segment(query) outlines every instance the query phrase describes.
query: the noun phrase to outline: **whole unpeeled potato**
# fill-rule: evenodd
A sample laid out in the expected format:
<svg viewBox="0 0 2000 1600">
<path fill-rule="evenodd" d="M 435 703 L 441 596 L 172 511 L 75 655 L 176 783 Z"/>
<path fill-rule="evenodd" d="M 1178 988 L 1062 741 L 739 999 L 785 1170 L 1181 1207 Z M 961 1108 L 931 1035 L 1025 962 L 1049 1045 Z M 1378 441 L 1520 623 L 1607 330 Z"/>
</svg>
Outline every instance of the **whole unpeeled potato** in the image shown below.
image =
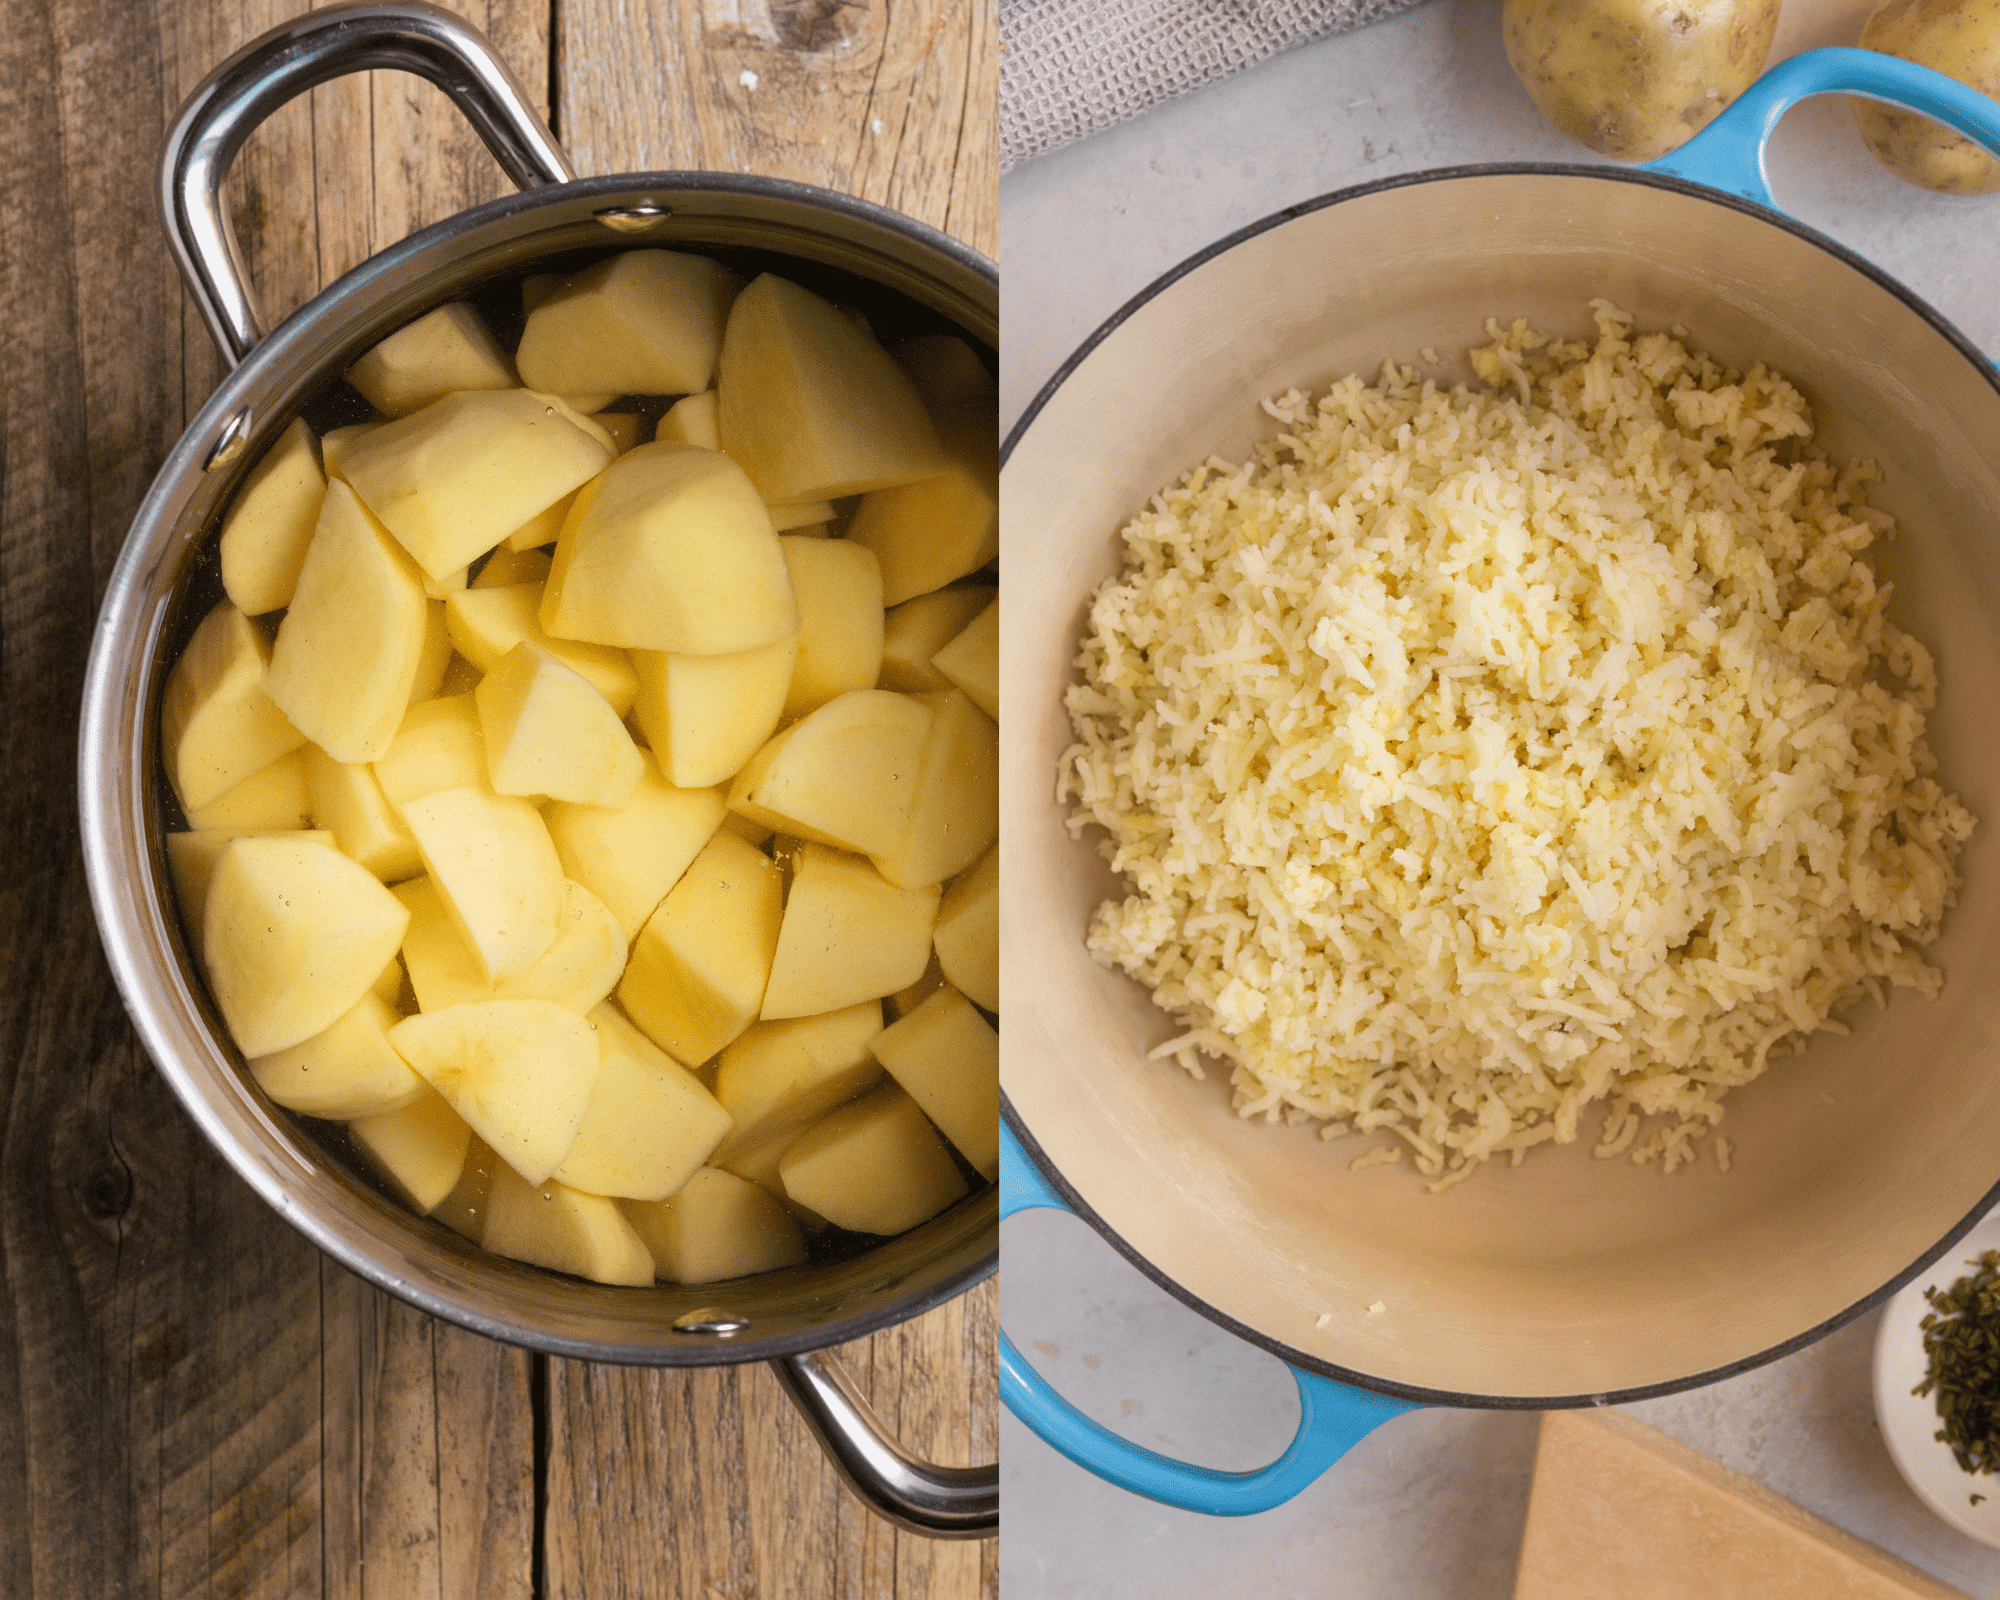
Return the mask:
<svg viewBox="0 0 2000 1600">
<path fill-rule="evenodd" d="M 1509 61 L 1546 119 L 1563 135 L 1591 150 L 1623 161 L 1644 162 L 1677 148 L 1702 129 L 1749 85 L 1762 69 L 1779 17 L 1779 0 L 1503 0 L 1503 33 Z"/>
<path fill-rule="evenodd" d="M 1870 16 L 1860 36 L 1859 45 L 1936 69 L 1996 99 L 2000 99 L 2000 0 L 1884 0 Z M 1864 137 L 1875 156 L 1889 171 L 1910 182 L 1941 193 L 1967 195 L 2000 192 L 2000 161 L 1952 130 L 1919 115 L 1858 98 L 1852 103 Z"/>
</svg>

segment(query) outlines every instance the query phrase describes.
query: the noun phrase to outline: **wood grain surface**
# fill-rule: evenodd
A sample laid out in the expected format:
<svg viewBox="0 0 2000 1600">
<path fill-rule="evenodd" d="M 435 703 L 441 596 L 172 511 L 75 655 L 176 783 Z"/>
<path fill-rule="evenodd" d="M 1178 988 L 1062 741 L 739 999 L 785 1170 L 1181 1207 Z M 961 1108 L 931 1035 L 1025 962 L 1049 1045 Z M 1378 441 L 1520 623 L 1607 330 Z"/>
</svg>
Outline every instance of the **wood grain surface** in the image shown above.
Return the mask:
<svg viewBox="0 0 2000 1600">
<path fill-rule="evenodd" d="M 757 1368 L 664 1374 L 543 1360 L 423 1317 L 320 1257 L 216 1158 L 139 1049 L 104 965 L 90 913 L 75 822 L 75 729 L 95 607 L 128 524 L 157 466 L 223 371 L 172 270 L 151 199 L 161 136 L 182 97 L 223 57 L 302 6 L 294 0 L 7 0 L 0 36 L 0 687 L 0 814 L 11 851 L 0 889 L 0 1325 L 0 1597 L 359 1596 L 990 1597 L 998 1592 L 994 1545 L 934 1543 L 893 1532 L 846 1496 L 768 1374 Z M 994 253 L 993 0 L 458 0 L 540 99 L 583 173 L 670 166 L 745 169 L 821 183 L 902 209 Z M 380 73 L 323 86 L 270 119 L 236 161 L 232 208 L 268 319 L 411 230 L 505 191 L 505 180 L 439 94 L 415 80 Z M 993 1284 L 839 1353 L 908 1444 L 948 1462 L 994 1457 Z"/>
</svg>

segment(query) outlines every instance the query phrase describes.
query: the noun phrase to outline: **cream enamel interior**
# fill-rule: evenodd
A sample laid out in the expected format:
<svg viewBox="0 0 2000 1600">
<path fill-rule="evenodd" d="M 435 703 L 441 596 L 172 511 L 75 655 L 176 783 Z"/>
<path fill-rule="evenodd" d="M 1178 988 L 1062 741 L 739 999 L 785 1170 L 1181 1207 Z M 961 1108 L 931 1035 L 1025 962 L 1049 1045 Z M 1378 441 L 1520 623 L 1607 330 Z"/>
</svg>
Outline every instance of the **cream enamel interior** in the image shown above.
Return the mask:
<svg viewBox="0 0 2000 1600">
<path fill-rule="evenodd" d="M 1759 1357 L 1846 1313 L 1913 1268 L 1980 1209 L 2000 1177 L 2000 749 L 1986 725 L 2000 681 L 2000 387 L 1899 295 L 1816 243 L 1744 210 L 1659 185 L 1573 173 L 1457 174 L 1360 194 L 1266 228 L 1198 266 L 1145 303 L 1073 368 L 1015 445 L 1003 471 L 1003 690 L 1009 719 L 1001 782 L 1007 841 L 1002 910 L 1004 1092 L 1049 1161 L 1110 1231 L 1164 1279 L 1267 1340 L 1371 1381 L 1499 1401 L 1588 1396 L 1670 1385 Z M 1948 975 L 1938 1002 L 1899 993 L 1885 1013 L 1855 1007 L 1852 1037 L 1823 1036 L 1728 1101 L 1733 1171 L 1704 1159 L 1677 1174 L 1592 1157 L 1584 1140 L 1432 1195 L 1407 1163 L 1351 1174 L 1347 1162 L 1386 1135 L 1321 1142 L 1313 1130 L 1243 1123 L 1230 1110 L 1223 1066 L 1200 1083 L 1144 1053 L 1175 1030 L 1136 984 L 1091 962 L 1081 943 L 1090 908 L 1116 885 L 1087 837 L 1073 842 L 1054 799 L 1055 762 L 1072 737 L 1060 704 L 1089 593 L 1118 566 L 1117 528 L 1156 489 L 1213 453 L 1235 460 L 1267 426 L 1256 401 L 1435 347 L 1451 377 L 1488 316 L 1527 315 L 1543 331 L 1587 334 L 1591 297 L 1607 296 L 1649 326 L 1684 325 L 1695 345 L 1735 366 L 1761 360 L 1789 374 L 1813 403 L 1822 447 L 1883 464 L 1875 499 L 1903 522 L 1876 569 L 1897 585 L 1893 614 L 1937 655 L 1942 693 L 1929 727 L 1944 778 L 1981 820 L 1960 864 L 1966 882 L 1934 955 Z"/>
</svg>

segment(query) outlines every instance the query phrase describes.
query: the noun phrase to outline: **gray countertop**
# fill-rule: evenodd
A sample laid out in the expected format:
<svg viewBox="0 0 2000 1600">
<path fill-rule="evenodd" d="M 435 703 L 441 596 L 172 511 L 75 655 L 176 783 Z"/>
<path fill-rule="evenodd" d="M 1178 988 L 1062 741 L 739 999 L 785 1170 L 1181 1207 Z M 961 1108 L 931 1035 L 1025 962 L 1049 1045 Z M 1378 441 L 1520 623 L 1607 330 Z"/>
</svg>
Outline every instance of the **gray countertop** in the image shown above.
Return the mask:
<svg viewBox="0 0 2000 1600">
<path fill-rule="evenodd" d="M 1002 182 L 1003 425 L 1007 427 L 1073 348 L 1133 293 L 1203 245 L 1292 202 L 1392 174 L 1483 160 L 1590 160 L 1543 124 L 1501 55 L 1496 0 L 1432 0 L 1390 21 L 1293 52 L 1009 174 Z M 1010 1416 L 1003 1417 L 1003 1588 L 1009 1600 L 1259 1596 L 1259 1600 L 1503 1596 L 1510 1592 L 1532 1466 L 1537 1418 L 1528 1413 L 1426 1410 L 1391 1420 L 1289 1505 L 1257 1517 L 1227 1521 L 1169 1510 L 1105 1485 L 1057 1456 Z M 1225 1469 L 1259 1466 L 1281 1450 L 1297 1421 L 1293 1387 L 1276 1360 L 1240 1342 L 1159 1291 L 1073 1218 L 1032 1212 L 1007 1223 L 1001 1311 L 1014 1340 L 1062 1391 L 1099 1421 L 1152 1448 Z M 1877 1436 L 1869 1387 L 1874 1314 L 1790 1357 L 1729 1381 L 1627 1410 L 1969 1593 L 2000 1600 L 2000 1554 L 1951 1531 L 1904 1486 Z M 1990 354 L 2000 354 L 2000 196 L 1954 201 L 1906 186 L 1874 164 L 1841 101 L 1827 98 L 1793 110 L 1770 147 L 1769 174 L 1781 205 L 1903 280 Z M 1869 5 L 1848 0 L 1788 0 L 1772 60 L 1818 45 L 1853 43 Z"/>
</svg>

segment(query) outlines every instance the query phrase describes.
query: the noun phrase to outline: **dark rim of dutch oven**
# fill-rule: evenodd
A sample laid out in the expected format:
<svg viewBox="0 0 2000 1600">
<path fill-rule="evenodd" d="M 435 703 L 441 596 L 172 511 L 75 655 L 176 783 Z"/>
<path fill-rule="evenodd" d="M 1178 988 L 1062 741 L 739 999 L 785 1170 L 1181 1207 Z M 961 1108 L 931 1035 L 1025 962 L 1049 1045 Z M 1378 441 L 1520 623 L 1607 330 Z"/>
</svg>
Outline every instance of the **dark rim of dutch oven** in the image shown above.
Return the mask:
<svg viewBox="0 0 2000 1600">
<path fill-rule="evenodd" d="M 1603 1392 L 1541 1396 L 1493 1396 L 1400 1383 L 1347 1368 L 1305 1353 L 1239 1321 L 1187 1290 L 1132 1246 L 1092 1208 L 1047 1157 L 1002 1086 L 1002 1115 L 1039 1171 L 1072 1210 L 1143 1275 L 1180 1302 L 1237 1337 L 1288 1364 L 1368 1391 L 1431 1406 L 1533 1411 L 1604 1406 L 1663 1397 L 1740 1375 L 1807 1347 L 1884 1302 L 1947 1253 L 2000 1199 L 1998 1179 L 1978 1204 L 1905 1270 L 1836 1315 L 1779 1343 L 1732 1362 L 1669 1381 Z M 1954 346 L 1999 394 L 2000 370 L 1959 330 L 1894 277 L 1813 228 L 1743 198 L 1665 174 L 1578 164 L 1503 163 L 1448 167 L 1392 177 L 1301 201 L 1238 229 L 1171 268 L 1122 305 L 1055 371 L 1007 434 L 1000 457 L 1002 467 L 1052 397 L 1089 356 L 1146 305 L 1205 264 L 1265 232 L 1343 202 L 1418 184 L 1505 176 L 1560 176 L 1639 184 L 1731 208 L 1799 236 L 1889 292 Z"/>
<path fill-rule="evenodd" d="M 745 174 L 665 171 L 612 174 L 526 189 L 455 213 L 372 255 L 287 315 L 218 384 L 163 461 L 134 516 L 106 593 L 129 606 L 145 574 L 128 571 L 142 560 L 131 533 L 168 515 L 178 486 L 199 476 L 202 462 L 248 393 L 283 377 L 322 318 L 350 316 L 373 297 L 376 281 L 405 263 L 488 224 L 563 203 L 625 201 L 706 192 L 779 200 L 887 229 L 944 257 L 977 279 L 998 286 L 998 264 L 974 249 L 921 221 L 869 201 L 802 182 Z M 396 1297 L 444 1320 L 508 1343 L 554 1355 L 629 1365 L 735 1365 L 829 1349 L 925 1314 L 993 1276 L 998 1266 L 997 1192 L 968 1198 L 992 1207 L 996 1217 L 991 1247 L 913 1295 L 803 1331 L 738 1341 L 701 1338 L 675 1344 L 663 1325 L 660 1344 L 644 1348 L 543 1332 L 511 1318 L 484 1315 L 379 1266 L 296 1205 L 277 1203 L 229 1143 L 213 1135 L 211 1114 L 177 1070 L 161 1071 L 172 1090 L 234 1172 L 314 1246 Z M 111 974 L 149 1055 L 156 1059 L 153 1027 L 141 1022 L 114 957 Z M 92 757 L 88 745 L 80 753 L 80 771 L 89 774 Z M 149 743 L 150 718 L 142 712 L 140 740 Z M 332 363 L 322 363 L 311 377 L 323 383 Z M 187 545 L 198 548 L 210 530 L 207 525 Z M 290 1143 L 308 1136 L 283 1126 Z M 609 233 L 602 243 L 613 248 L 624 241 Z M 100 894 L 92 882 L 93 911 Z M 94 709 L 86 692 L 85 716 Z"/>
</svg>

